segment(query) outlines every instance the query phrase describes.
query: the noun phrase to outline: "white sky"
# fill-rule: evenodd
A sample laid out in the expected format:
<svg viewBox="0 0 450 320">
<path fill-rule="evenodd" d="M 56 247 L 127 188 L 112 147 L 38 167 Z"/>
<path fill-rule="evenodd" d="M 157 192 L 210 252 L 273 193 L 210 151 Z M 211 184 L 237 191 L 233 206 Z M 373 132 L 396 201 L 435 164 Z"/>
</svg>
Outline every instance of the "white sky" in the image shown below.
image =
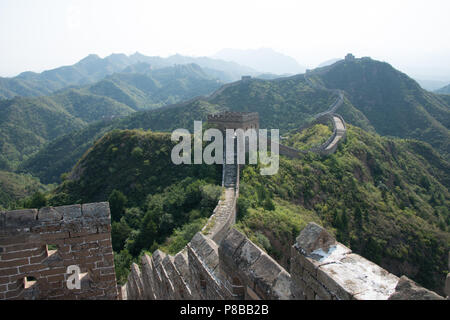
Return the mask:
<svg viewBox="0 0 450 320">
<path fill-rule="evenodd" d="M 144 54 L 166 56 L 176 53 L 197 56 L 212 55 L 223 48 L 255 49 L 265 46 L 294 57 L 300 64 L 311 67 L 331 58 L 342 57 L 350 51 L 358 57 L 367 56 L 389 62 L 395 67 L 411 75 L 427 79 L 450 80 L 450 1 L 446 0 L 380 0 L 376 1 L 354 0 L 313 0 L 304 1 L 272 0 L 186 0 L 182 1 L 168 0 L 121 0 L 0 0 L 0 76 L 12 76 L 26 70 L 38 71 L 74 63 L 92 52 L 102 57 L 114 53 L 130 54 L 138 51 Z"/>
</svg>

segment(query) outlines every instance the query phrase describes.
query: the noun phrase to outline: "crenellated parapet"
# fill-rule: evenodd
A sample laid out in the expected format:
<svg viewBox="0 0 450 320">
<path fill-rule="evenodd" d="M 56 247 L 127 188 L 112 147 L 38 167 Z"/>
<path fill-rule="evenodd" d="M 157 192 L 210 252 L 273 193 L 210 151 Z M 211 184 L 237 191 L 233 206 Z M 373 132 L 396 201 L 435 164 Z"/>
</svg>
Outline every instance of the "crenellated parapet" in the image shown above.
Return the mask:
<svg viewBox="0 0 450 320">
<path fill-rule="evenodd" d="M 33 209 L 19 210 L 0 213 L 0 300 L 5 299 L 117 299 L 118 295 L 111 238 L 111 230 L 110 211 L 108 203 L 93 203 L 89 204 Z M 69 288 L 67 281 L 72 273 L 67 271 L 69 266 L 79 268 L 81 281 L 80 288 Z"/>
</svg>

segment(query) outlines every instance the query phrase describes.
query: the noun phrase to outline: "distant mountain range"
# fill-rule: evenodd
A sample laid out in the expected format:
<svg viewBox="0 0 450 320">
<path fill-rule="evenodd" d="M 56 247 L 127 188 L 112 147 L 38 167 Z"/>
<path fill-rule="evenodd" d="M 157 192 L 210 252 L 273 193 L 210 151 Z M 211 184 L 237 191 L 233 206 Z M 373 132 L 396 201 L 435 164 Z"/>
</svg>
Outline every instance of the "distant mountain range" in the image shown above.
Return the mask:
<svg viewBox="0 0 450 320">
<path fill-rule="evenodd" d="M 448 85 L 437 90 L 434 92 L 441 94 L 450 94 L 450 84 L 448 84 Z"/>
<path fill-rule="evenodd" d="M 16 97 L 12 99 L 0 100 L 0 169 L 10 170 L 49 141 L 74 130 L 81 129 L 91 122 L 126 116 L 138 110 L 151 109 L 189 99 L 201 95 L 209 94 L 222 85 L 220 81 L 210 76 L 197 65 L 193 64 L 172 66 L 153 70 L 148 63 L 139 63 L 127 67 L 122 73 L 115 73 L 93 84 L 59 90 L 50 96 L 30 97 Z"/>
<path fill-rule="evenodd" d="M 229 82 L 237 80 L 243 75 L 255 75 L 259 72 L 248 67 L 242 66 L 235 63 L 206 57 L 190 57 L 179 55 L 174 55 L 167 58 L 145 56 L 139 53 L 128 56 L 124 54 L 113 54 L 102 59 L 96 55 L 90 55 L 75 64 L 70 66 L 66 66 L 38 73 L 30 72 L 25 72 L 13 78 L 0 78 L 0 98 L 7 99 L 17 96 L 35 96 L 48 95 L 58 90 L 71 86 L 81 86 L 94 83 L 105 78 L 106 76 L 123 71 L 128 68 L 128 74 L 134 67 L 132 66 L 141 63 L 147 63 L 154 69 L 164 68 L 174 66 L 178 64 L 196 64 L 203 68 L 204 71 L 212 77 L 224 82 Z"/>
<path fill-rule="evenodd" d="M 295 74 L 304 73 L 306 69 L 305 67 L 301 65 L 293 58 L 275 51 L 269 48 L 262 48 L 258 49 L 249 50 L 227 49 L 223 49 L 212 57 L 228 61 L 232 61 L 242 65 L 248 66 L 254 69 L 265 73 L 282 74 Z"/>
<path fill-rule="evenodd" d="M 259 112 L 261 128 L 279 128 L 282 134 L 299 127 L 310 119 L 312 115 L 325 110 L 334 97 L 330 92 L 312 87 L 305 79 L 304 74 L 272 80 L 253 79 L 226 85 L 207 98 L 203 97 L 149 111 L 138 112 L 124 118 L 105 123 L 95 123 L 81 130 L 56 139 L 23 164 L 21 168 L 26 172 L 31 172 L 45 182 L 56 181 L 61 173 L 69 171 L 75 163 L 92 144 L 105 133 L 114 129 L 130 129 L 141 128 L 156 131 L 168 131 L 178 128 L 192 128 L 193 120 L 206 120 L 208 114 L 224 110 Z M 417 139 L 430 143 L 447 159 L 450 152 L 450 100 L 443 95 L 437 95 L 422 89 L 415 81 L 386 63 L 366 58 L 352 61 L 342 60 L 330 66 L 318 69 L 309 76 L 330 88 L 340 88 L 346 92 L 344 103 L 338 111 L 348 123 L 358 126 L 367 131 L 392 136 Z M 49 162 L 50 158 L 58 160 Z"/>
<path fill-rule="evenodd" d="M 414 78 L 421 86 L 423 88 L 430 91 L 436 91 L 441 88 L 445 86 L 448 82 L 436 80 L 430 80 L 422 79 L 414 77 Z"/>
</svg>

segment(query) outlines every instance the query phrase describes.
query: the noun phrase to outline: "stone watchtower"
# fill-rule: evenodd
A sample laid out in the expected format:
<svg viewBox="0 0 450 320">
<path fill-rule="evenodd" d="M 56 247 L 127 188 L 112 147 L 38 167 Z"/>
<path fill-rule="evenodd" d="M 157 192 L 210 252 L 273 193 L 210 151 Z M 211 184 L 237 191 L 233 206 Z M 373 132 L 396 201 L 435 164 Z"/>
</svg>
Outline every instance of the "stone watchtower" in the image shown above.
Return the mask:
<svg viewBox="0 0 450 320">
<path fill-rule="evenodd" d="M 239 112 L 225 111 L 220 113 L 208 115 L 208 123 L 212 124 L 218 128 L 219 130 L 224 131 L 227 129 L 236 129 L 240 128 L 244 130 L 253 129 L 259 130 L 259 116 L 257 112 Z"/>
</svg>

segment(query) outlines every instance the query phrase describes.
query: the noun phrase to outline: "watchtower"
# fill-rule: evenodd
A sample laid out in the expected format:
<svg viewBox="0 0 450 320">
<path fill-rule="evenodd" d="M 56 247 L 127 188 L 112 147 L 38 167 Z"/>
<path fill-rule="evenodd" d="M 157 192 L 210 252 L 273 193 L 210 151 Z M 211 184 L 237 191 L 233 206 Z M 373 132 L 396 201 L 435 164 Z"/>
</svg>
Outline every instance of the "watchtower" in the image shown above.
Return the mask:
<svg viewBox="0 0 450 320">
<path fill-rule="evenodd" d="M 224 131 L 227 129 L 244 129 L 242 130 L 254 129 L 259 130 L 259 116 L 257 112 L 238 112 L 226 111 L 220 113 L 208 115 L 208 123 L 215 125 L 219 130 Z"/>
</svg>

